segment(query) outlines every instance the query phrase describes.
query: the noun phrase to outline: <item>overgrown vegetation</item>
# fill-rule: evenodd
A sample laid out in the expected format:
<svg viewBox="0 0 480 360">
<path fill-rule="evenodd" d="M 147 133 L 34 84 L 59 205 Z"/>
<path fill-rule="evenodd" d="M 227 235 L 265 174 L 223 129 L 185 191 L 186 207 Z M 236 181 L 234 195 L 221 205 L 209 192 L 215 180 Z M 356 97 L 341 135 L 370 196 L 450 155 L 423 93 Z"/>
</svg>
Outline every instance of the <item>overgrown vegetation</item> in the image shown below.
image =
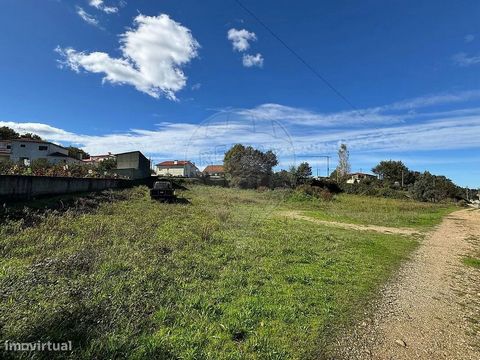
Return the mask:
<svg viewBox="0 0 480 360">
<path fill-rule="evenodd" d="M 386 198 L 379 198 L 346 194 L 341 194 L 336 197 L 334 202 L 312 202 L 308 208 L 306 204 L 302 203 L 296 208 L 301 210 L 309 209 L 305 212 L 311 216 L 324 220 L 363 224 L 367 225 L 370 224 L 383 226 L 400 227 L 406 227 L 422 229 L 427 229 L 438 224 L 443 216 L 456 209 L 455 205 L 447 204 L 438 204 L 424 203 L 406 199 L 405 200 Z"/>
<path fill-rule="evenodd" d="M 111 167 L 105 167 L 110 165 L 112 161 L 105 161 L 106 165 L 101 162 L 98 166 L 74 163 L 66 164 L 59 163 L 55 164 L 49 162 L 45 159 L 37 159 L 32 161 L 30 165 L 26 165 L 22 163 L 16 163 L 9 161 L 0 161 L 0 175 L 15 175 L 38 176 L 70 177 L 89 178 L 118 178 L 118 176 Z"/>
<path fill-rule="evenodd" d="M 389 216 L 418 227 L 436 223 L 445 212 L 445 208 L 432 205 L 371 198 L 366 205 L 361 197 L 342 195 L 332 201 L 322 201 L 316 198 L 279 202 L 290 194 L 284 191 L 257 191 L 195 186 L 185 194 L 192 205 L 168 205 L 150 201 L 146 187 L 129 190 L 129 200 L 101 204 L 95 211 L 84 213 L 69 211 L 62 214 L 51 214 L 27 229 L 15 220 L 0 227 L 0 338 L 18 341 L 73 341 L 74 353 L 37 353 L 38 358 L 67 357 L 78 359 L 106 358 L 159 359 L 296 359 L 317 358 L 327 352 L 337 330 L 353 321 L 392 272 L 418 243 L 410 237 L 337 229 L 301 221 L 288 220 L 271 212 L 274 203 L 277 209 L 308 209 L 350 219 L 357 208 L 362 208 L 361 222 L 383 223 L 381 208 L 389 206 Z M 422 210 L 429 214 L 419 224 L 414 221 Z"/>
</svg>

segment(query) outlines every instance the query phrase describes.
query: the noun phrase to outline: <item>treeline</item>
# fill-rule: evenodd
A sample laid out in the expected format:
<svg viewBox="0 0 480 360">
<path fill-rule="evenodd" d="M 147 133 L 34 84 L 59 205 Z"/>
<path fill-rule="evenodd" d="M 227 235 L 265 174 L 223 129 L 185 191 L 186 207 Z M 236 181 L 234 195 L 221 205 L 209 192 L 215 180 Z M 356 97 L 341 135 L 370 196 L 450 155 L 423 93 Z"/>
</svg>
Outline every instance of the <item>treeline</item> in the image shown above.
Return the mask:
<svg viewBox="0 0 480 360">
<path fill-rule="evenodd" d="M 231 186 L 247 189 L 268 188 L 288 188 L 300 190 L 310 196 L 325 198 L 329 197 L 327 193 L 335 193 L 342 192 L 365 195 L 402 198 L 406 197 L 425 202 L 458 201 L 467 199 L 469 190 L 458 186 L 445 176 L 434 175 L 428 172 L 411 171 L 402 161 L 382 161 L 371 170 L 376 176 L 365 177 L 355 183 L 346 183 L 351 177 L 350 171 L 349 152 L 345 144 L 341 145 L 338 152 L 338 165 L 328 178 L 317 179 L 312 177 L 312 168 L 306 161 L 287 170 L 273 171 L 278 162 L 276 155 L 271 151 L 263 152 L 250 146 L 236 144 L 225 154 L 224 164 L 227 180 Z"/>
<path fill-rule="evenodd" d="M 459 187 L 446 177 L 441 175 L 434 175 L 427 171 L 422 173 L 417 171 L 412 171 L 401 161 L 387 160 L 389 161 L 382 161 L 372 169 L 372 172 L 377 175 L 377 178 L 371 178 L 363 180 L 355 184 L 349 184 L 342 182 L 341 186 L 342 190 L 348 193 L 390 197 L 403 197 L 407 196 L 419 201 L 434 202 L 439 202 L 449 200 L 459 201 L 467 198 L 467 192 L 472 190 Z"/>
</svg>

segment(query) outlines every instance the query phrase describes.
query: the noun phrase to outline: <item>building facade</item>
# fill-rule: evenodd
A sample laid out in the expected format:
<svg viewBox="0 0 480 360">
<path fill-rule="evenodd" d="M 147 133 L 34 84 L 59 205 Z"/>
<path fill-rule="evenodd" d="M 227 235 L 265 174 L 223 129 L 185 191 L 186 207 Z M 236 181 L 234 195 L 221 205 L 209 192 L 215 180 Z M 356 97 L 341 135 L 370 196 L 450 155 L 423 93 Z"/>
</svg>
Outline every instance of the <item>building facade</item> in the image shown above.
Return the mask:
<svg viewBox="0 0 480 360">
<path fill-rule="evenodd" d="M 156 165 L 156 174 L 160 176 L 186 177 L 192 178 L 193 177 L 198 177 L 201 173 L 199 169 L 192 162 L 185 160 L 175 160 L 171 161 L 165 161 L 160 163 Z"/>
<path fill-rule="evenodd" d="M 5 160 L 26 165 L 30 165 L 33 160 L 44 159 L 53 164 L 63 164 L 80 163 L 80 160 L 70 157 L 67 149 L 61 146 L 46 141 L 29 139 L 14 139 L 10 140 L 0 140 L 0 161 Z"/>
<path fill-rule="evenodd" d="M 349 179 L 347 179 L 346 183 L 350 184 L 354 184 L 359 183 L 368 179 L 375 179 L 376 177 L 375 175 L 363 173 L 351 173 L 353 174 L 349 174 Z"/>
<path fill-rule="evenodd" d="M 204 176 L 208 176 L 214 178 L 223 178 L 225 175 L 224 165 L 208 165 L 203 171 Z"/>
<path fill-rule="evenodd" d="M 117 174 L 128 178 L 134 180 L 147 178 L 151 176 L 151 165 L 150 161 L 139 151 L 130 152 L 118 154 L 115 155 L 117 164 L 116 169 L 113 171 Z"/>
</svg>

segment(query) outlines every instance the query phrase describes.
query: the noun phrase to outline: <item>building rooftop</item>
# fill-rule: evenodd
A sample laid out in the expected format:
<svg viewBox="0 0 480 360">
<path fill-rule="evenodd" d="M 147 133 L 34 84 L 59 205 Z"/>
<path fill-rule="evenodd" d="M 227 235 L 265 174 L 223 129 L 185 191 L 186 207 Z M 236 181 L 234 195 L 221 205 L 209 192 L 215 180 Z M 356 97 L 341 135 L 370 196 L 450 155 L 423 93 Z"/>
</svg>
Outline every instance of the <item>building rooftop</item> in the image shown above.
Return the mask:
<svg viewBox="0 0 480 360">
<path fill-rule="evenodd" d="M 209 165 L 202 171 L 205 173 L 223 173 L 225 170 L 223 165 Z"/>
<path fill-rule="evenodd" d="M 191 162 L 187 160 L 172 160 L 170 161 L 164 161 L 160 163 L 159 163 L 155 166 L 174 167 L 181 167 L 185 166 L 189 164 L 193 166 L 195 165 Z"/>
</svg>

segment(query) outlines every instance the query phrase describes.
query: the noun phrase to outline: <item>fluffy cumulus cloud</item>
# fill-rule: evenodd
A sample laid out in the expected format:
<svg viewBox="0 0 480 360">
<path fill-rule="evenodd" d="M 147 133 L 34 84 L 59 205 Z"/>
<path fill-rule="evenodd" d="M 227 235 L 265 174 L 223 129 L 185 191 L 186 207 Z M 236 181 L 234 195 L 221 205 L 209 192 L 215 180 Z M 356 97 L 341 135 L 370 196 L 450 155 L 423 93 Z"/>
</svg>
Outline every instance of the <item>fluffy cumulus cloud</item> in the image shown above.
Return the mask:
<svg viewBox="0 0 480 360">
<path fill-rule="evenodd" d="M 113 6 L 107 6 L 105 5 L 103 0 L 90 0 L 89 4 L 93 7 L 106 13 L 109 14 L 117 13 L 118 12 L 118 8 Z"/>
<path fill-rule="evenodd" d="M 137 90 L 159 99 L 162 95 L 175 101 L 177 92 L 185 87 L 187 78 L 181 68 L 198 56 L 199 44 L 188 29 L 164 14 L 157 16 L 147 16 L 139 14 L 135 19 L 133 28 L 120 35 L 122 57 L 116 58 L 104 52 L 86 52 L 78 51 L 72 48 L 65 48 L 57 47 L 56 51 L 61 55 L 60 64 L 76 72 L 83 70 L 88 72 L 103 74 L 103 82 L 133 85 Z"/>
<path fill-rule="evenodd" d="M 248 67 L 263 67 L 264 61 L 264 60 L 263 56 L 259 53 L 255 54 L 257 55 L 244 54 L 242 60 L 243 66 Z"/>
<path fill-rule="evenodd" d="M 98 26 L 99 24 L 98 20 L 92 15 L 88 13 L 81 7 L 77 6 L 76 9 L 76 11 L 80 18 L 90 25 L 94 26 Z"/>
<path fill-rule="evenodd" d="M 228 38 L 232 43 L 233 49 L 240 52 L 244 52 L 250 48 L 250 41 L 256 41 L 257 39 L 255 32 L 250 32 L 245 29 L 238 30 L 233 28 L 228 31 Z"/>
<path fill-rule="evenodd" d="M 459 66 L 466 67 L 478 64 L 480 64 L 480 55 L 473 56 L 469 56 L 468 54 L 462 52 L 454 55 L 453 58 L 454 63 Z"/>
</svg>

